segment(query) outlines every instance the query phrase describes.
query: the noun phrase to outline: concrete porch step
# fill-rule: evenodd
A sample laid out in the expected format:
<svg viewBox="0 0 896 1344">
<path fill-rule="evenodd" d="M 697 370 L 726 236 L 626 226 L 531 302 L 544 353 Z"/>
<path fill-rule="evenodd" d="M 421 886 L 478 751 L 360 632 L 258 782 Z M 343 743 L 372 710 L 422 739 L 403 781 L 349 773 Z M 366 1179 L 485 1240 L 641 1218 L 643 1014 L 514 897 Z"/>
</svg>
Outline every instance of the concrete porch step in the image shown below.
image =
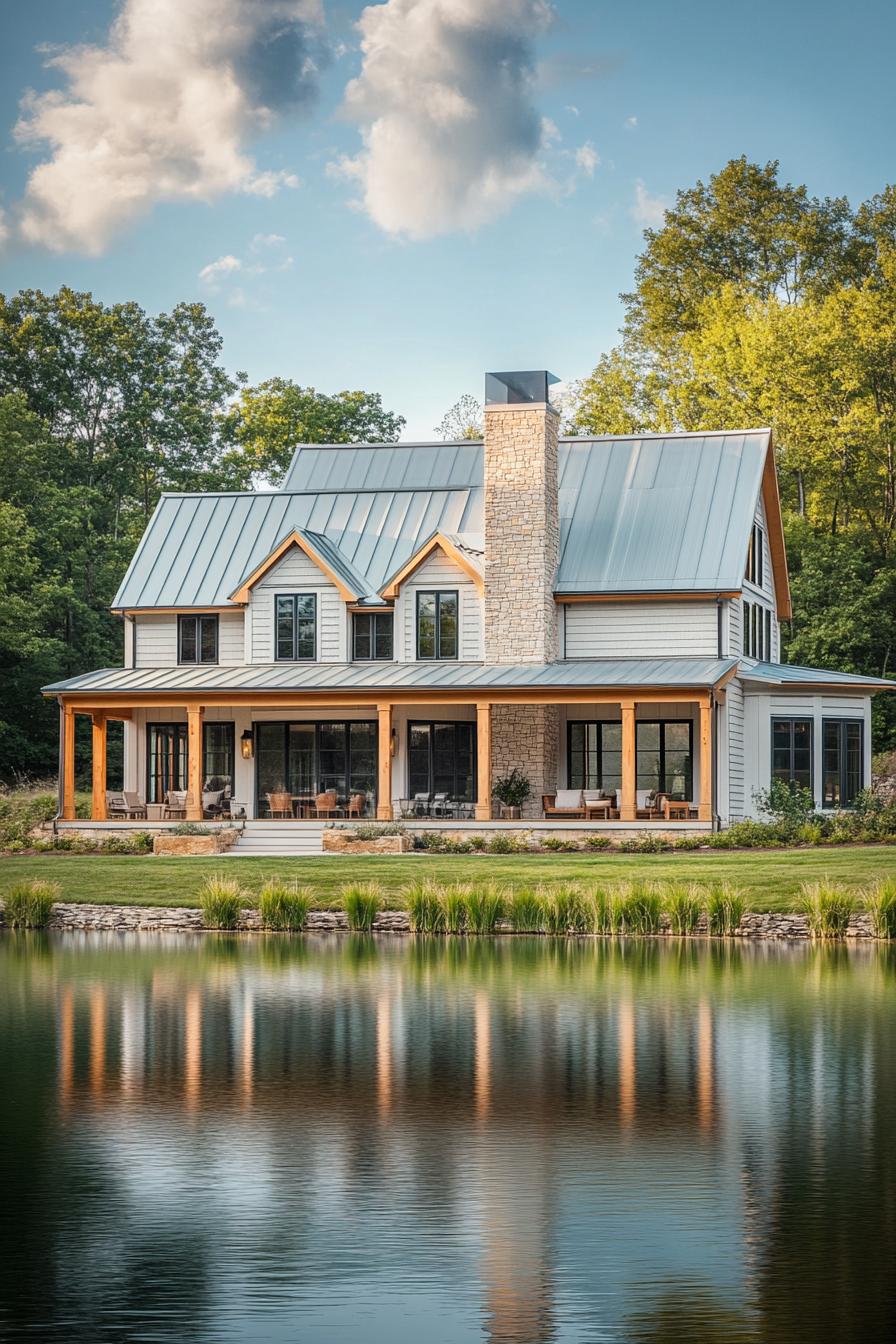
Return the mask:
<svg viewBox="0 0 896 1344">
<path fill-rule="evenodd" d="M 234 856 L 255 855 L 272 856 L 282 856 L 322 854 L 323 825 L 306 822 L 285 821 L 247 821 L 239 838 L 229 852 Z"/>
</svg>

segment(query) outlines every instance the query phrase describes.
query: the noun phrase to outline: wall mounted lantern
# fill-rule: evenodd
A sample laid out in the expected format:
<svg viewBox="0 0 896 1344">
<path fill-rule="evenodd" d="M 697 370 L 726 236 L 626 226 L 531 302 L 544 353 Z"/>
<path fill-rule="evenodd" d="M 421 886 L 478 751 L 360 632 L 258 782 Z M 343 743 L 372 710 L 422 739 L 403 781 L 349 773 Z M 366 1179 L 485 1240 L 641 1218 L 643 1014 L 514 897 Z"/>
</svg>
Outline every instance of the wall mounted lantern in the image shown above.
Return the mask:
<svg viewBox="0 0 896 1344">
<path fill-rule="evenodd" d="M 245 730 L 242 734 L 240 740 L 240 751 L 243 759 L 252 759 L 254 752 L 254 740 L 252 730 Z"/>
</svg>

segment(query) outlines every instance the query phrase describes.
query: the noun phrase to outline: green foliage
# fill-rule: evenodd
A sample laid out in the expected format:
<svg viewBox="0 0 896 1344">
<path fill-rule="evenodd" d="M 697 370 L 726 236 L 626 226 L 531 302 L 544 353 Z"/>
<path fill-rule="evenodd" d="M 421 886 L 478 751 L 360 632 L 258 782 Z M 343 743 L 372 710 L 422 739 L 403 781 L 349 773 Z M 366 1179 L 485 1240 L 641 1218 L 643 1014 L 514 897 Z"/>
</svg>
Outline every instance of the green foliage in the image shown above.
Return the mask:
<svg viewBox="0 0 896 1344">
<path fill-rule="evenodd" d="M 572 838 L 568 838 L 553 836 L 547 836 L 541 842 L 541 847 L 546 850 L 557 852 L 576 852 L 579 848 L 579 842 Z"/>
<path fill-rule="evenodd" d="M 541 888 L 521 887 L 513 891 L 507 903 L 506 914 L 514 933 L 544 933 L 546 916 L 545 899 Z"/>
<path fill-rule="evenodd" d="M 440 888 L 434 883 L 425 881 L 411 885 L 404 894 L 403 902 L 408 913 L 411 932 L 433 934 L 446 932 L 446 914 Z"/>
<path fill-rule="evenodd" d="M 828 938 L 838 938 L 844 935 L 857 903 L 854 893 L 828 881 L 803 884 L 797 906 L 798 910 L 806 917 L 809 929 L 813 937 Z"/>
<path fill-rule="evenodd" d="M 508 854 L 528 852 L 528 833 L 496 832 L 488 841 L 488 852 L 494 854 Z"/>
<path fill-rule="evenodd" d="M 119 835 L 111 835 L 102 840 L 102 852 L 112 854 L 127 854 L 138 855 L 152 852 L 153 846 L 153 837 L 147 832 L 130 832 Z M 61 837 L 57 837 L 56 849 L 60 847 L 58 842 Z"/>
<path fill-rule="evenodd" d="M 258 899 L 260 915 L 263 926 L 268 930 L 297 932 L 305 929 L 309 912 L 315 903 L 311 887 L 303 886 L 272 876 L 262 885 Z"/>
<path fill-rule="evenodd" d="M 683 883 L 671 883 L 666 885 L 663 892 L 663 903 L 665 911 L 669 918 L 672 932 L 678 935 L 686 935 L 692 933 L 696 928 L 703 910 L 702 892 L 696 886 Z"/>
<path fill-rule="evenodd" d="M 714 833 L 704 838 L 703 843 L 715 849 L 764 848 L 777 848 L 786 843 L 789 832 L 789 827 L 782 828 L 778 823 L 763 823 L 750 819 L 731 824 L 726 830 Z"/>
<path fill-rule="evenodd" d="M 580 934 L 586 932 L 589 926 L 589 912 L 580 890 L 574 886 L 559 886 L 551 888 L 541 888 L 544 913 L 543 917 L 545 930 L 548 934 L 563 935 L 569 933 Z"/>
<path fill-rule="evenodd" d="M 376 882 L 346 884 L 342 889 L 341 902 L 351 930 L 368 932 L 372 929 L 376 916 L 383 907 L 383 895 L 380 887 Z"/>
<path fill-rule="evenodd" d="M 745 900 L 741 892 L 727 883 L 717 883 L 710 886 L 705 896 L 705 906 L 708 932 L 715 936 L 726 936 L 734 933 L 740 925 L 745 911 Z"/>
<path fill-rule="evenodd" d="M 483 408 L 478 399 L 469 394 L 465 394 L 445 413 L 439 425 L 434 428 L 434 432 L 444 441 L 477 440 L 483 436 Z"/>
<path fill-rule="evenodd" d="M 208 877 L 199 888 L 197 895 L 204 925 L 208 928 L 222 930 L 231 930 L 237 926 L 241 909 L 248 899 L 237 878 L 230 878 L 218 873 Z"/>
<path fill-rule="evenodd" d="M 811 789 L 775 778 L 768 789 L 755 790 L 753 796 L 760 813 L 779 823 L 796 828 L 810 821 L 815 811 L 814 796 Z"/>
<path fill-rule="evenodd" d="M 347 833 L 350 838 L 362 841 L 368 841 L 375 840 L 383 836 L 406 835 L 406 828 L 399 823 L 393 822 L 391 823 L 362 823 L 352 828 Z"/>
<path fill-rule="evenodd" d="M 459 883 L 440 888 L 440 898 L 444 915 L 444 924 L 445 932 L 453 934 L 463 933 L 467 930 L 469 914 L 469 905 L 470 887 Z"/>
<path fill-rule="evenodd" d="M 663 899 L 661 887 L 652 883 L 634 882 L 623 891 L 621 902 L 621 926 L 625 933 L 651 934 L 659 932 L 663 910 Z"/>
<path fill-rule="evenodd" d="M 623 930 L 623 910 L 625 898 L 625 890 L 613 886 L 609 887 L 595 886 L 585 899 L 585 906 L 589 921 L 591 933 L 607 935 L 619 933 Z"/>
<path fill-rule="evenodd" d="M 892 878 L 879 881 L 867 890 L 864 896 L 863 904 L 871 919 L 872 927 L 875 937 L 888 940 L 896 937 L 896 882 Z"/>
<path fill-rule="evenodd" d="M 57 796 L 55 792 L 45 791 L 41 785 L 31 789 L 26 788 L 11 790 L 0 787 L 0 849 L 6 850 L 23 848 L 32 843 L 29 837 L 30 831 L 37 826 L 52 819 L 57 809 Z"/>
<path fill-rule="evenodd" d="M 59 883 L 34 879 L 15 883 L 3 893 L 3 919 L 9 927 L 43 928 L 48 924 L 54 902 L 60 899 L 61 888 Z"/>
<path fill-rule="evenodd" d="M 502 890 L 492 883 L 472 884 L 467 895 L 467 925 L 470 933 L 482 935 L 494 933 L 498 921 L 503 918 L 506 907 L 506 900 Z"/>
<path fill-rule="evenodd" d="M 587 849 L 595 851 L 605 850 L 610 848 L 612 842 L 609 837 L 601 834 L 592 832 L 587 835 L 585 842 Z"/>
<path fill-rule="evenodd" d="M 659 853 L 672 848 L 671 843 L 658 835 L 646 832 L 639 835 L 620 841 L 619 848 L 621 852 L 638 854 Z"/>
<path fill-rule="evenodd" d="M 186 821 L 182 821 L 172 828 L 172 834 L 179 836 L 192 836 L 212 834 L 211 828 L 202 825 L 198 823 Z"/>
<path fill-rule="evenodd" d="M 531 794 L 531 785 L 529 779 L 519 770 L 515 768 L 507 775 L 499 778 L 493 782 L 492 789 L 493 796 L 502 804 L 507 807 L 521 807 Z"/>
</svg>

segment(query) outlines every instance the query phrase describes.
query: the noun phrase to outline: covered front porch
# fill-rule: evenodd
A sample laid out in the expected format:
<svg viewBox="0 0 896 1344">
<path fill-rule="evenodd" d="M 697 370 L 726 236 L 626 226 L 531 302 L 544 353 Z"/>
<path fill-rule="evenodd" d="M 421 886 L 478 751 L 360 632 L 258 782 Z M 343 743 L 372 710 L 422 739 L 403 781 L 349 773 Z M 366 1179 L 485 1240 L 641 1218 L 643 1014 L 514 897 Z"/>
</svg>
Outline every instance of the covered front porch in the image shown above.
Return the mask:
<svg viewBox="0 0 896 1344">
<path fill-rule="evenodd" d="M 204 696 L 136 689 L 114 695 L 60 694 L 61 820 L 75 821 L 75 716 L 87 715 L 91 725 L 91 821 L 96 824 L 146 827 L 230 819 L 343 823 L 402 821 L 410 829 L 546 828 L 570 832 L 712 825 L 718 814 L 716 718 L 724 699 L 724 688 L 665 685 L 624 689 L 564 688 L 561 695 L 531 688 L 493 688 L 488 696 L 401 690 L 386 698 L 363 699 L 333 690 L 324 695 L 208 691 Z M 515 769 L 528 779 L 531 791 L 518 816 L 508 815 L 492 795 L 495 783 Z M 107 778 L 108 725 L 118 720 L 125 723 L 123 789 L 109 789 Z"/>
</svg>

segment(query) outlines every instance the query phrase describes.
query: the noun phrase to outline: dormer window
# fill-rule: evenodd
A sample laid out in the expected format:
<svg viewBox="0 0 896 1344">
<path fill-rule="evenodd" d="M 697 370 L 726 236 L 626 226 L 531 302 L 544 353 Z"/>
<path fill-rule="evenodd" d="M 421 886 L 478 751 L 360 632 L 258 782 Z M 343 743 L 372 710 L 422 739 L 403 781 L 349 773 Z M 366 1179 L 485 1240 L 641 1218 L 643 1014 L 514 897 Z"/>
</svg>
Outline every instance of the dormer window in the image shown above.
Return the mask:
<svg viewBox="0 0 896 1344">
<path fill-rule="evenodd" d="M 290 594 L 275 596 L 275 656 L 278 661 L 314 661 L 316 657 L 317 598 L 315 594 Z"/>
<path fill-rule="evenodd" d="M 764 579 L 763 566 L 764 540 L 764 532 L 762 526 L 758 523 L 754 522 L 751 532 L 745 576 L 746 580 L 757 587 L 762 589 Z"/>
<path fill-rule="evenodd" d="M 180 664 L 216 664 L 218 660 L 218 617 L 215 613 L 201 615 L 179 615 L 178 620 L 178 660 Z"/>
<path fill-rule="evenodd" d="M 418 591 L 417 596 L 417 658 L 423 660 L 443 659 L 453 660 L 458 658 L 458 591 Z"/>
<path fill-rule="evenodd" d="M 379 660 L 393 660 L 393 612 L 387 612 L 356 612 L 353 616 L 353 657 L 356 661 Z"/>
</svg>

